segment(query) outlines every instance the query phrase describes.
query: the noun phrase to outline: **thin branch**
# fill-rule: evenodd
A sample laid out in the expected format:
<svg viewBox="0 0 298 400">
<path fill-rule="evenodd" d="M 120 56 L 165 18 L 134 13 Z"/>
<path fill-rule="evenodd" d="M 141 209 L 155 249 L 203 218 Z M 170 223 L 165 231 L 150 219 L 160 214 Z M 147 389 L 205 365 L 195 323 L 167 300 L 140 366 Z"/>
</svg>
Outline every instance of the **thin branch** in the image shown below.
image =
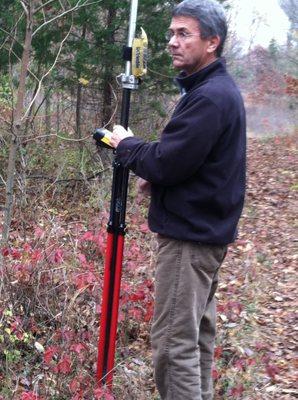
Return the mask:
<svg viewBox="0 0 298 400">
<path fill-rule="evenodd" d="M 38 95 L 41 89 L 42 83 L 45 78 L 50 74 L 55 67 L 61 52 L 64 44 L 68 37 L 73 27 L 73 22 L 68 32 L 60 44 L 57 54 L 54 61 L 52 65 L 49 69 L 42 77 L 39 81 L 38 88 L 36 92 L 25 113 L 22 118 L 23 121 L 27 116 Z"/>
<path fill-rule="evenodd" d="M 11 31 L 11 33 L 5 31 L 3 27 L 2 29 L 0 26 L 0 29 L 11 37 L 12 37 L 12 39 L 22 46 L 16 39 L 12 34 L 12 32 L 14 32 L 17 27 L 18 24 L 23 17 L 24 13 L 22 12 L 19 18 L 13 27 Z M 1 50 L 7 41 L 8 39 L 8 37 L 6 37 L 0 47 L 0 51 Z"/>
<path fill-rule="evenodd" d="M 52 3 L 56 1 L 59 1 L 57 0 L 48 0 L 48 1 L 40 6 L 35 10 L 34 11 L 33 15 L 34 14 L 35 14 L 45 7 Z"/>
<path fill-rule="evenodd" d="M 172 76 L 166 75 L 158 72 L 149 68 L 147 68 L 149 72 L 150 72 L 156 75 L 164 77 L 168 79 L 174 80 L 173 79 L 175 78 Z"/>
<path fill-rule="evenodd" d="M 1 174 L 0 175 L 0 179 L 3 183 L 3 186 L 6 186 L 6 182 Z"/>
<path fill-rule="evenodd" d="M 77 9 L 81 1 L 82 0 L 78 0 L 77 4 L 72 8 L 56 16 L 40 25 L 32 34 L 32 37 L 34 37 L 38 31 L 48 24 L 52 22 L 73 11 Z"/>
<path fill-rule="evenodd" d="M 63 10 L 65 10 L 65 8 L 61 0 L 59 0 L 60 5 Z"/>
<path fill-rule="evenodd" d="M 97 172 L 92 175 L 85 178 L 71 178 L 59 179 L 58 181 L 56 177 L 51 177 L 39 175 L 30 175 L 25 178 L 27 179 L 37 179 L 49 181 L 53 184 L 62 183 L 79 182 L 83 182 L 92 180 L 96 178 L 102 174 L 103 173 L 112 169 L 112 168 L 113 167 L 109 166 Z"/>
<path fill-rule="evenodd" d="M 26 8 L 26 6 L 25 2 L 21 1 L 20 0 L 21 5 L 23 8 L 26 15 L 27 17 L 29 13 L 27 6 Z"/>
<path fill-rule="evenodd" d="M 46 21 L 46 16 L 44 8 L 42 8 L 43 19 L 45 23 Z"/>
<path fill-rule="evenodd" d="M 113 94 L 114 98 L 116 102 L 115 108 L 109 120 L 104 126 L 104 128 L 108 126 L 109 126 L 109 125 L 113 119 L 117 111 L 118 105 L 118 99 L 115 91 L 112 85 L 110 84 L 109 84 Z"/>
<path fill-rule="evenodd" d="M 88 0 L 86 0 L 86 3 L 82 4 L 80 4 L 81 0 L 78 0 L 77 4 L 73 7 L 47 21 L 42 24 L 33 32 L 32 37 L 34 37 L 38 31 L 48 24 L 58 19 L 67 14 L 77 10 L 82 7 L 88 6 L 93 4 L 102 2 L 102 0 L 98 0 L 93 2 L 87 3 Z"/>
<path fill-rule="evenodd" d="M 6 120 L 3 116 L 0 116 L 0 121 L 2 121 L 2 123 L 8 126 L 9 128 L 11 124 L 11 122 Z"/>
<path fill-rule="evenodd" d="M 53 87 L 53 85 L 51 85 L 47 90 L 45 95 L 44 96 L 42 100 L 39 104 L 35 111 L 33 116 L 31 118 L 31 123 L 33 122 L 39 112 L 39 111 L 43 104 Z"/>
<path fill-rule="evenodd" d="M 12 128 L 13 123 L 14 119 L 14 92 L 13 77 L 12 68 L 11 55 L 13 51 L 12 49 L 13 47 L 13 42 L 12 42 L 9 50 L 8 51 L 8 57 L 9 65 L 8 63 L 9 73 L 9 85 L 11 93 L 11 98 L 10 100 L 12 113 L 11 116 L 10 127 Z M 14 136 L 14 133 L 12 129 L 12 133 Z"/>
<path fill-rule="evenodd" d="M 24 46 L 17 40 L 16 39 L 13 35 L 13 34 L 7 31 L 3 28 L 0 25 L 0 30 L 10 37 L 12 39 L 22 47 Z M 6 38 L 2 44 L 1 43 L 0 50 L 4 47 L 4 46 L 7 41 L 8 37 L 6 37 Z"/>
<path fill-rule="evenodd" d="M 27 70 L 30 75 L 36 80 L 39 81 L 39 79 L 28 67 L 28 70 Z M 5 49 L 14 55 L 20 62 L 21 60 L 21 58 L 11 49 L 7 50 L 9 49 Z"/>
<path fill-rule="evenodd" d="M 41 135 L 33 137 L 29 137 L 24 140 L 22 140 L 22 143 L 26 143 L 39 139 L 52 137 L 56 137 L 62 140 L 72 142 L 81 142 L 85 141 L 90 140 L 91 136 L 83 137 L 85 138 L 75 139 L 67 138 L 55 133 L 53 134 Z"/>
<path fill-rule="evenodd" d="M 298 64 L 297 60 L 293 57 L 288 55 L 287 58 L 288 56 L 289 61 L 296 65 L 298 65 Z"/>
</svg>

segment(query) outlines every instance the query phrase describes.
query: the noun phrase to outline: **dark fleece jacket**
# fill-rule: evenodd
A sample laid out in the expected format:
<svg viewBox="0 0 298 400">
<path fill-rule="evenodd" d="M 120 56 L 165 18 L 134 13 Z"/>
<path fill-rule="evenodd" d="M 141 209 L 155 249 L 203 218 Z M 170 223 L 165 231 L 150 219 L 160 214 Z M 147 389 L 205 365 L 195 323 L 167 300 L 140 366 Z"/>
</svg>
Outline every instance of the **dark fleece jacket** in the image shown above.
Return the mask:
<svg viewBox="0 0 298 400">
<path fill-rule="evenodd" d="M 218 59 L 207 67 L 190 76 L 181 75 L 176 79 L 184 94 L 178 103 L 170 121 L 162 133 L 161 140 L 148 143 L 137 137 L 130 137 L 121 141 L 116 152 L 118 161 L 152 184 L 150 209 L 148 218 L 150 229 L 154 232 L 179 240 L 190 240 L 210 244 L 228 244 L 235 240 L 238 222 L 243 207 L 245 188 L 246 133 L 245 112 L 242 97 L 231 76 L 226 72 L 224 59 Z"/>
</svg>

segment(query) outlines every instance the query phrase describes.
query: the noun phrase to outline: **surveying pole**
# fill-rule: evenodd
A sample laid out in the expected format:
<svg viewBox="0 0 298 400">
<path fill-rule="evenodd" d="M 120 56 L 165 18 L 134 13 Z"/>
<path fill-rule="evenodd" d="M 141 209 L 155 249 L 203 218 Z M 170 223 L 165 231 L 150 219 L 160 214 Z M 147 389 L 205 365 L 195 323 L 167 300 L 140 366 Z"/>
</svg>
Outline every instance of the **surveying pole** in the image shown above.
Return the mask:
<svg viewBox="0 0 298 400">
<path fill-rule="evenodd" d="M 101 310 L 100 330 L 98 348 L 97 374 L 98 384 L 103 385 L 112 386 L 116 341 L 120 289 L 125 229 L 125 220 L 129 170 L 125 168 L 115 159 L 113 165 L 113 177 L 109 219 L 107 229 L 108 233 L 107 242 L 104 271 L 104 279 Z M 125 61 L 125 73 L 121 74 L 118 78 L 122 88 L 122 101 L 120 123 L 126 130 L 128 128 L 130 105 L 131 91 L 137 89 L 140 82 L 140 77 L 146 73 L 146 69 L 147 47 L 148 43 L 146 34 L 143 29 L 140 38 L 135 38 L 138 2 L 138 0 L 132 0 L 131 4 L 128 37 L 127 46 L 124 48 L 123 57 Z M 96 129 L 93 136 L 98 145 L 111 148 L 109 142 L 109 138 L 112 133 L 105 129 Z"/>
</svg>

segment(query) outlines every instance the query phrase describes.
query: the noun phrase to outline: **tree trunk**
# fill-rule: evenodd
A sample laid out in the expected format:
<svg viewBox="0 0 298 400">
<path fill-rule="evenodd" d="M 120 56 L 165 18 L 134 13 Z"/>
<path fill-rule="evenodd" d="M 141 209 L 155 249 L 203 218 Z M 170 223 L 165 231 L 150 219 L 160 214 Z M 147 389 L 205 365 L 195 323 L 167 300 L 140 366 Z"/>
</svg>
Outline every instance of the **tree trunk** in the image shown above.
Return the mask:
<svg viewBox="0 0 298 400">
<path fill-rule="evenodd" d="M 82 84 L 79 82 L 77 86 L 76 105 L 76 135 L 77 139 L 81 139 L 82 138 L 81 125 L 81 108 L 82 90 Z"/>
<path fill-rule="evenodd" d="M 6 198 L 5 203 L 3 227 L 1 245 L 6 245 L 8 241 L 13 211 L 14 189 L 14 184 L 16 169 L 16 165 L 17 151 L 25 122 L 21 119 L 24 111 L 25 86 L 29 63 L 32 38 L 32 3 L 29 2 L 27 11 L 26 32 L 21 64 L 21 68 L 20 72 L 16 106 L 13 114 L 12 135 L 9 151 L 9 155 L 6 179 Z"/>
<path fill-rule="evenodd" d="M 50 135 L 51 133 L 51 101 L 50 96 L 51 94 L 49 90 L 45 98 L 45 131 L 46 135 Z"/>
<path fill-rule="evenodd" d="M 109 128 L 112 124 L 111 118 L 113 114 L 112 101 L 113 95 L 112 90 L 111 83 L 114 77 L 113 70 L 113 66 L 105 64 L 104 67 L 104 71 L 103 94 L 102 117 L 102 126 Z M 116 15 L 116 9 L 112 7 L 108 8 L 107 21 L 107 29 L 111 28 L 114 19 Z M 115 37 L 114 32 L 111 32 L 108 41 L 109 44 L 112 45 L 115 43 Z"/>
<path fill-rule="evenodd" d="M 56 99 L 56 133 L 60 134 L 60 96 L 58 92 Z"/>
<path fill-rule="evenodd" d="M 81 119 L 82 121 L 81 115 L 82 117 L 82 91 L 83 87 L 81 82 L 78 82 L 77 88 L 76 99 L 76 133 L 77 139 L 81 139 L 82 138 Z M 81 39 L 84 40 L 86 36 L 86 25 L 83 25 L 82 30 Z M 79 144 L 80 154 L 81 152 L 80 157 L 82 157 L 83 151 L 83 142 L 80 141 Z M 78 75 L 78 80 L 81 76 Z"/>
<path fill-rule="evenodd" d="M 113 78 L 112 72 L 106 67 L 106 73 L 104 74 L 103 95 L 102 119 L 101 123 L 103 124 L 101 125 L 107 127 L 107 129 L 111 128 L 112 123 L 111 119 L 112 115 L 112 91 L 111 84 L 110 84 Z"/>
</svg>

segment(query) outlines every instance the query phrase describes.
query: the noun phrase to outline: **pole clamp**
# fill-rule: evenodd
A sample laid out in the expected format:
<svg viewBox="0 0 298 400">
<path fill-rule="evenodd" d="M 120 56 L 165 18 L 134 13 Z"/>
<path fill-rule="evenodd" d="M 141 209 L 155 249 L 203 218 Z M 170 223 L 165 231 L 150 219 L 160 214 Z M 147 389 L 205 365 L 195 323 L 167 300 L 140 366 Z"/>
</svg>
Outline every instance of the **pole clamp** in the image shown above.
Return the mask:
<svg viewBox="0 0 298 400">
<path fill-rule="evenodd" d="M 138 89 L 139 81 L 140 80 L 133 75 L 127 75 L 123 73 L 117 76 L 117 81 L 122 88 L 134 90 Z"/>
</svg>

